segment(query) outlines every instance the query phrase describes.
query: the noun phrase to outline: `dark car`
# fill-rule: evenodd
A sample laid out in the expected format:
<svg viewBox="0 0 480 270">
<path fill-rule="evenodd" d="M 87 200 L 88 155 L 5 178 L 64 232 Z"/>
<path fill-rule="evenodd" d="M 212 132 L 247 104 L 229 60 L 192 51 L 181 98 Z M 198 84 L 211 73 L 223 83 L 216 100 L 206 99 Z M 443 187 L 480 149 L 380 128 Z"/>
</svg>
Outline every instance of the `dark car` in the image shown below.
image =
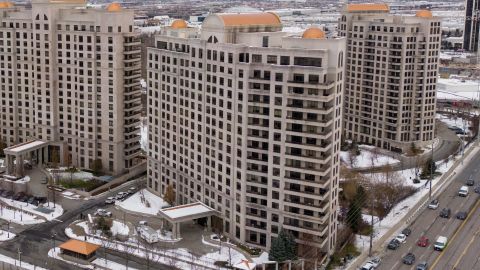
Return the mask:
<svg viewBox="0 0 480 270">
<path fill-rule="evenodd" d="M 0 196 L 5 197 L 7 197 L 7 195 L 9 191 L 8 190 L 4 190 L 0 195 Z"/>
<path fill-rule="evenodd" d="M 408 265 L 412 265 L 415 261 L 415 255 L 412 253 L 407 253 L 403 258 L 403 263 Z"/>
<path fill-rule="evenodd" d="M 451 213 L 451 210 L 448 208 L 443 208 L 440 213 L 439 216 L 443 218 L 449 218 Z"/>
<path fill-rule="evenodd" d="M 401 233 L 405 235 L 405 236 L 409 236 L 411 233 L 411 229 L 407 228 L 406 228 L 404 229 L 403 229 Z"/>
<path fill-rule="evenodd" d="M 467 212 L 459 212 L 456 214 L 456 218 L 460 220 L 465 220 L 467 217 Z"/>
<path fill-rule="evenodd" d="M 395 250 L 400 246 L 400 242 L 398 240 L 394 239 L 392 239 L 389 243 L 387 247 L 387 248 L 391 250 Z"/>
<path fill-rule="evenodd" d="M 45 197 L 35 196 L 35 200 L 36 200 L 40 203 L 45 203 L 47 202 L 47 198 Z"/>
<path fill-rule="evenodd" d="M 27 202 L 29 198 L 29 197 L 30 196 L 26 195 L 24 196 L 20 199 L 18 200 L 22 202 Z"/>
<path fill-rule="evenodd" d="M 479 193 L 480 195 L 480 185 L 479 185 L 475 187 L 474 190 L 475 193 Z"/>
<path fill-rule="evenodd" d="M 14 192 L 12 191 L 7 191 L 5 198 L 10 199 L 12 199 L 14 195 Z"/>
<path fill-rule="evenodd" d="M 12 198 L 15 200 L 19 200 L 25 196 L 25 193 L 23 192 L 19 192 Z"/>
<path fill-rule="evenodd" d="M 416 270 L 427 270 L 428 268 L 428 263 L 426 262 L 422 262 L 418 264 Z"/>
<path fill-rule="evenodd" d="M 469 186 L 474 186 L 475 182 L 473 179 L 469 179 L 466 181 L 466 185 Z"/>
<path fill-rule="evenodd" d="M 34 200 L 35 202 L 35 197 L 33 196 L 29 196 L 31 197 L 28 197 L 27 203 L 32 204 L 33 204 Z"/>
</svg>

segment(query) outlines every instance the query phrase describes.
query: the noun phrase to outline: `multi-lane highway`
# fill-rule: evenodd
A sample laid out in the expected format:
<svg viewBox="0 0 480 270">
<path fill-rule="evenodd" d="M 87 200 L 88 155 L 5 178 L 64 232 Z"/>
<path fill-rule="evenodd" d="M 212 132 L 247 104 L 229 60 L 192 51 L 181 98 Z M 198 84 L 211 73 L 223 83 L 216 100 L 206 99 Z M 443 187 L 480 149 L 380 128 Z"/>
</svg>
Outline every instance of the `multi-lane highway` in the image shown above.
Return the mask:
<svg viewBox="0 0 480 270">
<path fill-rule="evenodd" d="M 454 175 L 452 180 L 441 194 L 435 197 L 439 199 L 440 204 L 437 210 L 423 209 L 417 218 L 409 227 L 412 231 L 406 242 L 400 246 L 397 250 L 387 250 L 386 247 L 382 255 L 382 261 L 378 269 L 416 269 L 416 265 L 421 262 L 425 261 L 429 264 L 429 269 L 454 269 L 455 263 L 458 270 L 480 269 L 479 255 L 474 253 L 480 249 L 480 220 L 477 218 L 480 211 L 477 206 L 479 195 L 474 192 L 473 187 L 470 188 L 468 197 L 462 197 L 458 196 L 458 191 L 461 186 L 465 185 L 465 181 L 471 176 L 476 180 L 475 186 L 480 184 L 480 154 L 477 154 L 471 158 L 462 171 Z M 438 236 L 446 236 L 449 240 L 447 249 L 443 252 L 433 250 L 433 244 Z M 402 258 L 409 252 L 413 253 L 416 257 L 414 265 L 403 265 Z M 429 239 L 430 243 L 427 247 L 421 247 L 417 246 L 417 241 L 421 236 L 425 236 Z M 464 221 L 456 219 L 456 214 L 460 211 L 467 211 L 471 217 Z M 451 209 L 451 215 L 448 219 L 439 217 L 440 210 L 446 207 Z"/>
</svg>

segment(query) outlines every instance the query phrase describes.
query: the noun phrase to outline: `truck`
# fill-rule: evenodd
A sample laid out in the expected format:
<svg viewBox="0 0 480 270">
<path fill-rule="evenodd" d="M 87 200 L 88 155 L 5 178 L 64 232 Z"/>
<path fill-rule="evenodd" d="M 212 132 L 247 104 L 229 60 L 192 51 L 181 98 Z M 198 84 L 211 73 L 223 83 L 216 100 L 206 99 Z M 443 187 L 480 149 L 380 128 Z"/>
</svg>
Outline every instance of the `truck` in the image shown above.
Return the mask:
<svg viewBox="0 0 480 270">
<path fill-rule="evenodd" d="M 468 186 L 461 186 L 458 192 L 458 195 L 462 197 L 467 197 L 468 193 Z"/>
<path fill-rule="evenodd" d="M 140 236 L 143 239 L 148 243 L 150 244 L 158 242 L 159 240 L 158 232 L 156 231 L 152 228 L 148 226 L 144 225 L 141 225 L 137 227 L 137 232 Z"/>
<path fill-rule="evenodd" d="M 448 237 L 440 236 L 439 236 L 435 242 L 434 245 L 434 250 L 441 251 L 443 251 L 447 244 L 448 239 L 446 238 Z"/>
</svg>

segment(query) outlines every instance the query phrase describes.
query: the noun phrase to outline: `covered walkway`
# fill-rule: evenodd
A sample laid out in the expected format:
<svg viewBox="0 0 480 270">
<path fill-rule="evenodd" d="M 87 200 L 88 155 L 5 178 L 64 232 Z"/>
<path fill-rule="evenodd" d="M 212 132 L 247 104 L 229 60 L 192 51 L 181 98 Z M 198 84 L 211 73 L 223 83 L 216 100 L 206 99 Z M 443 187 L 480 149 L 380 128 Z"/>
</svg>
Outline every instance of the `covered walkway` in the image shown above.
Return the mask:
<svg viewBox="0 0 480 270">
<path fill-rule="evenodd" d="M 35 140 L 33 141 L 27 142 L 6 148 L 4 149 L 5 159 L 6 173 L 9 175 L 15 176 L 16 178 L 20 178 L 24 176 L 24 160 L 28 159 L 37 164 L 42 164 L 48 160 L 49 156 L 48 149 L 49 143 L 39 140 Z"/>
<path fill-rule="evenodd" d="M 180 225 L 183 222 L 189 221 L 202 218 L 207 218 L 207 227 L 210 231 L 211 227 L 211 218 L 213 215 L 217 215 L 217 211 L 209 207 L 201 202 L 197 202 L 188 204 L 167 208 L 159 210 L 159 215 L 162 217 L 172 225 L 172 231 L 174 240 L 175 239 L 181 238 Z"/>
</svg>

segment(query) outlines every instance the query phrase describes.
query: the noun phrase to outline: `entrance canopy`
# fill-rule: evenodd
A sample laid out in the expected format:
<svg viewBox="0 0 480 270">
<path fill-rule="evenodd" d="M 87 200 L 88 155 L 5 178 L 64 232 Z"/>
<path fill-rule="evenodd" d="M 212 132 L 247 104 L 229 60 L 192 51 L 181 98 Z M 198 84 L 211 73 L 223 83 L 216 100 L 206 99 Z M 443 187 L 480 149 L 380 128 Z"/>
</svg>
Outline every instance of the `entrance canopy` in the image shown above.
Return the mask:
<svg viewBox="0 0 480 270">
<path fill-rule="evenodd" d="M 40 149 L 48 145 L 48 142 L 46 142 L 39 140 L 34 140 L 36 141 L 32 141 L 20 144 L 7 148 L 3 149 L 5 154 L 13 155 L 24 154 L 29 152 L 32 151 Z"/>
<path fill-rule="evenodd" d="M 211 216 L 216 214 L 216 211 L 201 202 L 197 202 L 188 204 L 167 208 L 159 210 L 159 214 L 170 222 L 174 223 L 187 221 Z"/>
<path fill-rule="evenodd" d="M 159 210 L 159 215 L 167 221 L 172 224 L 172 230 L 174 239 L 180 238 L 180 224 L 183 222 L 207 217 L 207 226 L 210 231 L 211 225 L 211 216 L 216 215 L 217 211 L 209 207 L 201 202 L 196 202 L 194 203 L 188 204 L 167 208 Z"/>
</svg>

